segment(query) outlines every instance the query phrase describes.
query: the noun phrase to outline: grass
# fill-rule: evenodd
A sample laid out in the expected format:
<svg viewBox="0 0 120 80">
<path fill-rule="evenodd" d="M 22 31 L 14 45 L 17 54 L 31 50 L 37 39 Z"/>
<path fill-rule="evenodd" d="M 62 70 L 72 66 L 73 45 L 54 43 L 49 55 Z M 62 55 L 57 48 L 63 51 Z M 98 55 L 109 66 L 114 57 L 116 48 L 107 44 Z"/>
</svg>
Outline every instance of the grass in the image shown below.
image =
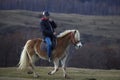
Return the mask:
<svg viewBox="0 0 120 80">
<path fill-rule="evenodd" d="M 9 80 L 13 80 L 12 79 L 16 80 L 23 79 L 23 80 L 25 79 L 32 80 L 30 79 L 34 80 L 32 79 L 39 80 L 67 80 L 63 78 L 63 76 L 61 68 L 59 70 L 56 74 L 52 75 L 51 76 L 47 74 L 52 68 L 50 67 L 37 67 L 36 70 L 40 75 L 40 77 L 38 78 L 33 78 L 33 75 L 32 74 L 28 74 L 24 71 L 18 71 L 17 68 L 13 67 L 9 67 L 11 68 L 0 68 L 0 80 L 1 80 L 2 77 L 2 80 L 6 80 L 6 78 L 9 78 Z M 105 70 L 89 69 L 73 68 L 67 68 L 67 71 L 68 75 L 72 78 L 69 80 L 120 80 L 120 70 Z"/>
</svg>

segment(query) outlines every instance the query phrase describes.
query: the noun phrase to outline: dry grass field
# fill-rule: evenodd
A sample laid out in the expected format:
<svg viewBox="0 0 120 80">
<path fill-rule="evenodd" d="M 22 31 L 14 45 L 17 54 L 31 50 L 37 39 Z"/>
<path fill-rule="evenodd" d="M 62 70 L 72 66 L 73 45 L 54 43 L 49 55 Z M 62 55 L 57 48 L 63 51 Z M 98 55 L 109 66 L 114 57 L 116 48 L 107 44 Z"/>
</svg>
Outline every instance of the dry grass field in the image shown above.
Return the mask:
<svg viewBox="0 0 120 80">
<path fill-rule="evenodd" d="M 119 33 L 120 35 L 120 21 L 119 23 L 120 19 L 120 16 L 101 16 L 87 15 L 71 14 L 54 13 L 51 13 L 51 16 L 55 21 L 58 25 L 57 31 L 62 31 L 68 29 L 77 29 L 82 33 L 94 35 L 98 36 L 102 36 L 115 38 L 120 38 Z M 1 25 L 0 31 L 4 31 L 6 29 L 11 29 L 9 28 L 16 30 L 20 28 L 21 27 L 32 27 L 39 28 L 39 24 L 40 18 L 38 17 L 41 17 L 41 12 L 36 12 L 20 10 L 1 10 L 0 13 L 0 27 Z"/>
<path fill-rule="evenodd" d="M 36 70 L 40 75 L 40 77 L 38 78 L 33 78 L 33 75 L 32 74 L 28 74 L 24 71 L 18 71 L 16 67 L 11 67 L 7 68 L 0 68 L 0 80 L 120 80 L 120 70 L 103 70 L 93 69 L 89 69 L 73 68 L 67 68 L 68 75 L 70 76 L 70 79 L 64 79 L 62 75 L 62 71 L 60 67 L 59 71 L 55 74 L 53 75 L 50 75 L 46 74 L 53 68 L 51 67 L 37 67 Z"/>
</svg>

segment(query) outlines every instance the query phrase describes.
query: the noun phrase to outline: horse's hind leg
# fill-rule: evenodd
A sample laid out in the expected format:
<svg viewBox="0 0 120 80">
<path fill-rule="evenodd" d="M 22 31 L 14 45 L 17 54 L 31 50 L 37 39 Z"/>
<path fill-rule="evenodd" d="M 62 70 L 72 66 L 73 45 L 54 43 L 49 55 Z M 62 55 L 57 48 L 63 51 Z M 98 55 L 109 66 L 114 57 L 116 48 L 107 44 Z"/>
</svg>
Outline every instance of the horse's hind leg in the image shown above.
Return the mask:
<svg viewBox="0 0 120 80">
<path fill-rule="evenodd" d="M 59 59 L 55 59 L 54 62 L 54 70 L 48 73 L 50 75 L 54 74 L 57 70 L 58 72 L 59 63 Z"/>
<path fill-rule="evenodd" d="M 27 73 L 33 73 L 34 75 L 34 77 L 38 77 L 40 76 L 36 73 L 35 69 L 35 65 L 34 64 L 39 58 L 35 53 L 31 58 L 31 59 L 29 63 L 29 70 L 31 70 Z"/>
</svg>

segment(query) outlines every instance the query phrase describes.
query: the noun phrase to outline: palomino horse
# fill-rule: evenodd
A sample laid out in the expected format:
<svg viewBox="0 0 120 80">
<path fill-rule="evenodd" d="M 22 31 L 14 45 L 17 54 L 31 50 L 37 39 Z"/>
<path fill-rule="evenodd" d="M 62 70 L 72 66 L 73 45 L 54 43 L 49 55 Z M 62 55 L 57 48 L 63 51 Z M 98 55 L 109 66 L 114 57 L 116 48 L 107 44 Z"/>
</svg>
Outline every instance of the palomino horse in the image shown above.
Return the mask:
<svg viewBox="0 0 120 80">
<path fill-rule="evenodd" d="M 61 33 L 57 36 L 57 44 L 55 48 L 52 52 L 52 58 L 54 65 L 54 70 L 48 73 L 50 75 L 54 74 L 57 70 L 58 72 L 59 62 L 60 60 L 62 65 L 63 74 L 65 78 L 68 78 L 66 71 L 66 60 L 68 56 L 68 53 L 66 53 L 66 50 L 70 44 L 74 44 L 77 47 L 81 47 L 82 45 L 80 41 L 80 34 L 78 30 L 67 30 Z M 21 70 L 24 69 L 29 69 L 29 72 L 30 70 L 33 74 L 34 72 L 34 77 L 38 77 L 38 75 L 35 71 L 34 68 L 34 64 L 36 60 L 37 57 L 40 58 L 47 60 L 48 58 L 47 53 L 45 51 L 41 50 L 40 49 L 40 45 L 42 41 L 42 39 L 38 38 L 36 39 L 28 40 L 25 45 L 21 55 L 19 63 L 19 68 L 17 68 Z"/>
</svg>

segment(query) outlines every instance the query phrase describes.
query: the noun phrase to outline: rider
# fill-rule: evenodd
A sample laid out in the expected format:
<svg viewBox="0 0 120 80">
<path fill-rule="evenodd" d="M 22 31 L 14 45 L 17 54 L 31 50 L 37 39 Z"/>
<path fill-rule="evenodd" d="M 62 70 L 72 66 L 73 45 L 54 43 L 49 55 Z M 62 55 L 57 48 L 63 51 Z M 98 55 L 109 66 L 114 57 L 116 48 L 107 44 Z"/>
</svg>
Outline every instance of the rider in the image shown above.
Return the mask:
<svg viewBox="0 0 120 80">
<path fill-rule="evenodd" d="M 43 17 L 41 19 L 40 24 L 42 35 L 44 39 L 47 44 L 47 51 L 48 57 L 50 59 L 48 59 L 50 63 L 52 59 L 51 56 L 51 55 L 53 44 L 55 42 L 53 42 L 56 37 L 55 36 L 56 32 L 54 30 L 57 26 L 54 21 L 49 18 L 50 14 L 48 11 L 43 11 L 42 15 L 43 13 Z"/>
</svg>

